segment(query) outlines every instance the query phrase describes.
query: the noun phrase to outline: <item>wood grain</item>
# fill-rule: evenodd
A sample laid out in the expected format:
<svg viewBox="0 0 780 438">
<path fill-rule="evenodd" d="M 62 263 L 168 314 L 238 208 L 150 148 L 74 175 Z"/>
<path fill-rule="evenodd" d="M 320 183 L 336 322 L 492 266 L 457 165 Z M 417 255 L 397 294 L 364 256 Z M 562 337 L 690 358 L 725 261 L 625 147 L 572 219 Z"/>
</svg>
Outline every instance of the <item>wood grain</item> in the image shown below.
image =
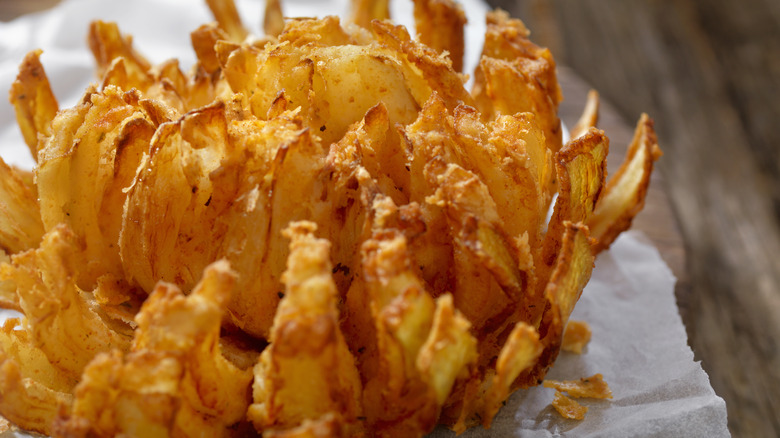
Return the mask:
<svg viewBox="0 0 780 438">
<path fill-rule="evenodd" d="M 645 110 L 654 118 L 665 155 L 659 163 L 663 181 L 679 223 L 686 247 L 689 292 L 680 295 L 690 343 L 718 393 L 727 401 L 730 429 L 734 436 L 780 436 L 780 268 L 780 207 L 780 131 L 776 126 L 780 116 L 780 2 L 769 0 L 730 2 L 723 0 L 681 0 L 673 2 L 642 0 L 628 2 L 600 0 L 496 2 L 526 22 L 538 42 L 550 46 L 559 61 L 571 67 L 610 100 L 629 121 Z"/>
<path fill-rule="evenodd" d="M 0 0 L 0 21 L 8 21 L 17 17 L 23 14 L 45 10 L 57 4 L 61 0 Z"/>
</svg>

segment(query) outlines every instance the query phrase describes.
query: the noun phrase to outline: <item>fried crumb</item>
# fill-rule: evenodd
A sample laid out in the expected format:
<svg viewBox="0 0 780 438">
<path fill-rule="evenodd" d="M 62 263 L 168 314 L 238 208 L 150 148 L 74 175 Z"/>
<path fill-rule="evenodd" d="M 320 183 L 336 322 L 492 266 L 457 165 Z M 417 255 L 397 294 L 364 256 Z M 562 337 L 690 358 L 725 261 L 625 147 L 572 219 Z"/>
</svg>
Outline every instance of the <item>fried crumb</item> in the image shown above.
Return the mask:
<svg viewBox="0 0 780 438">
<path fill-rule="evenodd" d="M 571 320 L 569 321 L 564 333 L 561 348 L 564 351 L 570 352 L 578 354 L 582 354 L 583 349 L 589 342 L 591 338 L 592 332 L 587 322 Z"/>
<path fill-rule="evenodd" d="M 565 392 L 570 396 L 576 398 L 585 398 L 608 399 L 612 399 L 612 393 L 602 375 L 600 373 L 587 378 L 582 378 L 578 380 L 564 381 L 548 380 L 544 380 L 543 386 L 549 388 L 553 388 L 559 391 Z"/>
<path fill-rule="evenodd" d="M 580 404 L 574 400 L 568 397 L 559 391 L 556 391 L 552 405 L 561 416 L 568 419 L 579 420 L 583 420 L 588 410 L 587 407 Z"/>
</svg>

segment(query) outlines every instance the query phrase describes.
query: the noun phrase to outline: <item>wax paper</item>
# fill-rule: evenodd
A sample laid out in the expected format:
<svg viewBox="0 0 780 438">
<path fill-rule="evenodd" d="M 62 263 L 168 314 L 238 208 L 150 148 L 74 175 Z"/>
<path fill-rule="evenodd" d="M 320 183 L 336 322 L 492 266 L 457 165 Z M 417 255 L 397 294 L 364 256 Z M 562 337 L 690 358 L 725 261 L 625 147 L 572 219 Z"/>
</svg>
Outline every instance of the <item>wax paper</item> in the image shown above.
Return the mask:
<svg viewBox="0 0 780 438">
<path fill-rule="evenodd" d="M 706 374 L 694 359 L 674 298 L 675 278 L 654 247 L 641 233 L 629 232 L 620 237 L 610 250 L 599 257 L 591 280 L 571 318 L 588 322 L 593 330 L 592 340 L 581 355 L 562 352 L 547 378 L 569 380 L 601 373 L 612 389 L 613 400 L 581 400 L 589 410 L 584 421 L 563 420 L 550 405 L 555 390 L 541 387 L 516 392 L 497 415 L 491 429 L 472 428 L 462 436 L 541 437 L 561 436 L 594 437 L 656 436 L 661 437 L 728 437 L 725 403 L 712 389 Z M 195 60 L 188 34 L 201 24 L 213 20 L 203 0 L 67 0 L 50 10 L 0 24 L 0 89 L 9 89 L 24 54 L 36 48 L 43 49 L 42 61 L 62 109 L 75 104 L 89 83 L 96 82 L 93 60 L 86 43 L 87 24 L 94 19 L 118 22 L 122 32 L 133 34 L 135 47 L 155 64 L 176 57 L 183 69 L 188 69 Z M 0 104 L 0 154 L 6 162 L 30 169 L 33 164 L 15 121 L 11 104 Z M 487 6 L 479 0 L 462 1 L 470 21 L 467 29 L 466 72 L 471 71 L 479 56 Z M 285 16 L 344 15 L 348 9 L 348 1 L 283 0 Z M 256 34 L 261 34 L 263 1 L 236 0 L 245 25 Z M 411 25 L 411 0 L 391 1 L 393 18 L 402 24 Z M 454 436 L 449 430 L 437 429 L 431 437 Z M 0 310 L 0 321 L 14 313 Z M 0 433 L 4 438 L 20 432 Z"/>
</svg>

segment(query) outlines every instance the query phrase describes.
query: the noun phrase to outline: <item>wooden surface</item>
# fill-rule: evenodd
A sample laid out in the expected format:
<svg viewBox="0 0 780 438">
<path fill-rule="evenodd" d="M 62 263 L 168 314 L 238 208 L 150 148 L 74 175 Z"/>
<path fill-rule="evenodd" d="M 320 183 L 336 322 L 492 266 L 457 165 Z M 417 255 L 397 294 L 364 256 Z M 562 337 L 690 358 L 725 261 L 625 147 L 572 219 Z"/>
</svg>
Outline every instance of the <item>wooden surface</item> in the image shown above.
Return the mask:
<svg viewBox="0 0 780 438">
<path fill-rule="evenodd" d="M 20 15 L 32 12 L 43 10 L 51 7 L 57 4 L 61 0 L 0 0 L 0 21 L 8 21 Z"/>
<path fill-rule="evenodd" d="M 666 153 L 658 165 L 684 240 L 687 257 L 685 281 L 678 294 L 692 349 L 710 376 L 715 391 L 727 401 L 730 430 L 735 437 L 780 437 L 780 182 L 780 3 L 776 0 L 727 1 L 723 0 L 632 1 L 576 0 L 493 1 L 525 21 L 537 42 L 549 46 L 560 63 L 568 66 L 600 92 L 630 122 L 646 111 L 655 119 L 661 145 Z"/>
</svg>

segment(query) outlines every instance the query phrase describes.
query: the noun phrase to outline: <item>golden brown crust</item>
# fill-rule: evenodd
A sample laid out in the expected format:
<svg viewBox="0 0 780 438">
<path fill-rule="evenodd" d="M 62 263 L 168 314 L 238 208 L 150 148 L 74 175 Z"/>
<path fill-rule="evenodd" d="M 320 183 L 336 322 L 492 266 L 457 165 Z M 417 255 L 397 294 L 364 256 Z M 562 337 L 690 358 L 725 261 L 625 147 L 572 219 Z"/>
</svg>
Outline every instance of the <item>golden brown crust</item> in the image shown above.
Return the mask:
<svg viewBox="0 0 780 438">
<path fill-rule="evenodd" d="M 571 397 L 578 398 L 612 399 L 612 393 L 608 385 L 601 374 L 595 374 L 593 376 L 577 380 L 567 381 L 545 380 L 542 385 L 547 388 L 553 388 L 558 391 L 565 392 Z"/>
<path fill-rule="evenodd" d="M 588 223 L 597 242 L 593 250 L 597 253 L 608 248 L 618 235 L 629 228 L 634 217 L 642 210 L 649 185 L 654 163 L 662 154 L 657 142 L 652 119 L 643 114 L 637 124 L 633 140 L 629 146 L 626 157 L 620 168 L 610 179 L 605 188 L 604 193 Z"/>
<path fill-rule="evenodd" d="M 580 321 L 570 320 L 566 326 L 563 339 L 561 346 L 562 350 L 578 354 L 582 354 L 583 350 L 590 340 L 592 335 L 590 327 L 586 322 Z"/>
<path fill-rule="evenodd" d="M 390 19 L 389 0 L 351 0 L 351 21 L 356 24 L 364 28 L 369 29 L 373 20 L 386 20 Z"/>
<path fill-rule="evenodd" d="M 552 405 L 561 416 L 567 419 L 579 420 L 583 420 L 588 410 L 588 408 L 579 404 L 579 403 L 556 390 L 552 404 Z"/>
<path fill-rule="evenodd" d="M 599 95 L 596 90 L 591 90 L 588 92 L 586 104 L 580 117 L 577 122 L 571 130 L 570 135 L 573 140 L 580 137 L 588 132 L 590 128 L 596 127 L 599 116 L 599 108 L 600 104 Z"/>
<path fill-rule="evenodd" d="M 420 42 L 441 54 L 446 52 L 451 60 L 453 69 L 460 73 L 463 69 L 463 59 L 465 47 L 464 36 L 464 28 L 467 21 L 463 7 L 451 0 L 414 0 L 414 9 L 415 29 Z"/>
<path fill-rule="evenodd" d="M 37 125 L 37 177 L 6 166 L 0 177 L 0 199 L 6 199 L 7 212 L 0 211 L 0 305 L 21 310 L 27 322 L 12 320 L 0 332 L 0 411 L 22 426 L 61 436 L 240 434 L 253 430 L 268 436 L 422 436 L 441 422 L 459 432 L 476 424 L 487 426 L 514 389 L 540 384 L 563 344 L 564 328 L 593 268 L 594 234 L 610 237 L 640 200 L 630 192 L 634 163 L 657 157 L 655 146 L 631 147 L 627 167 L 605 186 L 606 134 L 594 128 L 596 110 L 585 109 L 583 135 L 562 146 L 557 109 L 561 97 L 550 52 L 531 43 L 525 25 L 501 12 L 489 14 L 486 44 L 472 95 L 443 49 L 460 59 L 463 14 L 452 1 L 417 1 L 417 21 L 452 31 L 425 44 L 384 19 L 386 2 L 374 3 L 363 28 L 332 18 L 275 19 L 277 2 L 267 2 L 270 38 L 248 41 L 232 2 L 211 3 L 221 27 L 206 25 L 190 34 L 199 62 L 187 73 L 173 60 L 151 67 L 113 23 L 93 22 L 89 39 L 101 76 L 100 86 L 90 86 L 78 104 Z M 557 186 L 558 199 L 549 225 L 545 217 Z M 629 199 L 614 210 L 604 198 Z M 652 125 L 645 121 L 641 138 L 650 139 Z M 31 79 L 21 85 L 45 86 Z"/>
<path fill-rule="evenodd" d="M 53 94 L 46 74 L 40 62 L 40 56 L 42 52 L 39 48 L 27 54 L 19 68 L 19 73 L 12 85 L 9 94 L 9 101 L 14 107 L 17 122 L 34 160 L 37 160 L 39 144 L 39 135 L 48 136 L 51 132 L 51 123 L 59 108 L 56 98 Z"/>
<path fill-rule="evenodd" d="M 242 43 L 249 33 L 242 23 L 237 9 L 233 0 L 206 0 L 206 3 L 220 27 L 227 33 L 231 41 L 238 43 Z"/>
</svg>

